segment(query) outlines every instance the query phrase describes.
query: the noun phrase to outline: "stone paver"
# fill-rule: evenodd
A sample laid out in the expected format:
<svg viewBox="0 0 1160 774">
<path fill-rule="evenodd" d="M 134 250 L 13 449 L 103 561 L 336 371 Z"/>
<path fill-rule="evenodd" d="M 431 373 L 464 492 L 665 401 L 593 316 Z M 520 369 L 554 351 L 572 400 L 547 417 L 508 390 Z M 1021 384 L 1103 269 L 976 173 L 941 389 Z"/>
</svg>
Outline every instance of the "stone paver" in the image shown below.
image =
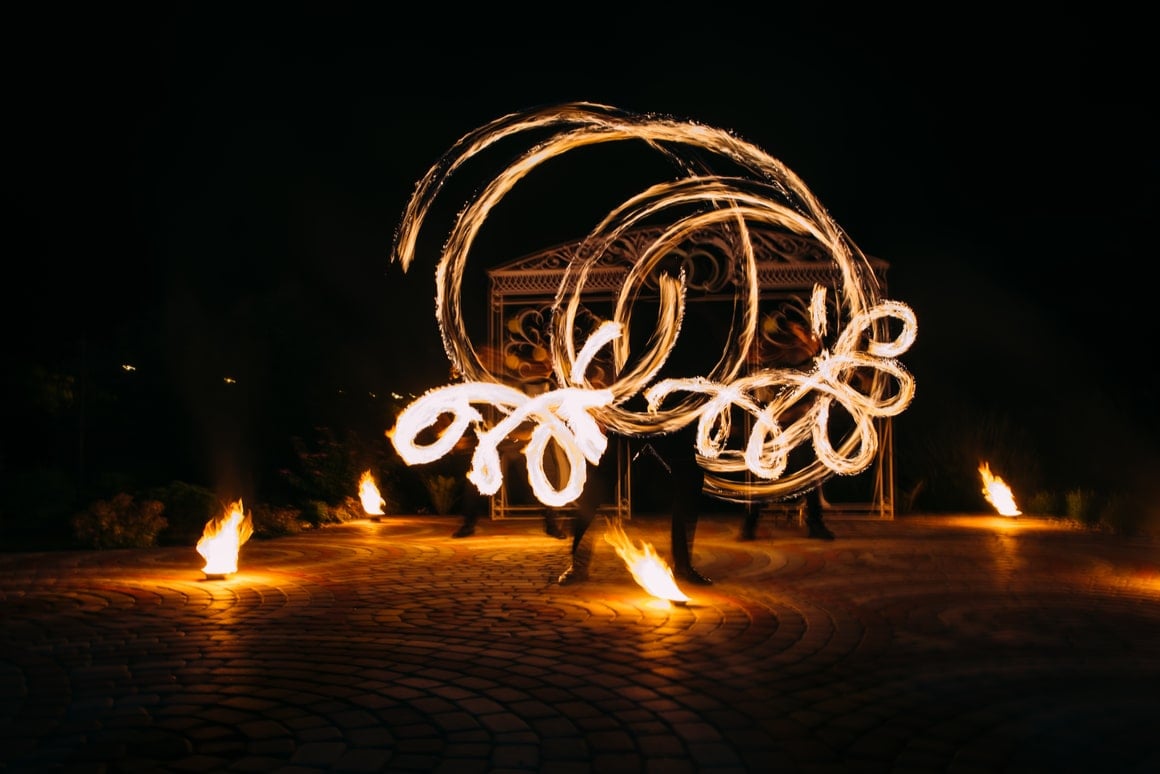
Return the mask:
<svg viewBox="0 0 1160 774">
<path fill-rule="evenodd" d="M 207 581 L 194 548 L 0 554 L 0 769 L 7 772 L 416 771 L 701 772 L 959 772 L 1160 771 L 1160 540 L 1087 531 L 1047 520 L 980 515 L 904 516 L 891 521 L 831 519 L 835 542 L 809 541 L 800 527 L 764 522 L 758 541 L 738 542 L 739 515 L 703 516 L 694 549 L 698 567 L 717 582 L 711 587 L 682 587 L 691 598 L 685 607 L 653 599 L 637 586 L 597 524 L 592 580 L 564 588 L 552 582 L 567 564 L 567 543 L 541 535 L 539 519 L 484 522 L 473 538 L 452 540 L 455 518 L 390 516 L 243 546 L 237 575 Z M 651 543 L 668 558 L 667 520 L 639 515 L 625 524 L 629 537 Z"/>
</svg>

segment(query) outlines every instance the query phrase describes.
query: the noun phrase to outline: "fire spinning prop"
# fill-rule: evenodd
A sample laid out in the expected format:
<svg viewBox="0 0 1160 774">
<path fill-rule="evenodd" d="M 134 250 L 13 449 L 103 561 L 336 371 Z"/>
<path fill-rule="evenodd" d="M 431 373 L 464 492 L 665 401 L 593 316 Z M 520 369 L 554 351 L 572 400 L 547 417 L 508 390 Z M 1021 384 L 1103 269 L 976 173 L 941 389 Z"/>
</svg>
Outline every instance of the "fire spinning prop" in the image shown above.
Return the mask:
<svg viewBox="0 0 1160 774">
<path fill-rule="evenodd" d="M 207 560 L 203 570 L 208 579 L 222 579 L 237 572 L 240 547 L 251 537 L 253 531 L 251 514 L 245 513 L 241 499 L 231 504 L 224 515 L 210 520 L 205 526 L 203 533 L 196 546 L 196 551 Z"/>
<path fill-rule="evenodd" d="M 605 451 L 607 430 L 632 437 L 665 434 L 698 421 L 696 452 L 706 472 L 706 493 L 739 502 L 795 497 L 836 474 L 854 475 L 871 465 L 879 443 L 873 419 L 900 414 L 914 395 L 914 380 L 897 360 L 914 342 L 918 324 L 909 306 L 882 298 L 871 264 L 798 177 L 777 159 L 726 131 L 695 123 L 627 112 L 595 103 L 570 104 L 505 115 L 465 135 L 420 179 L 397 230 L 392 257 L 406 271 L 414 260 L 419 234 L 445 181 L 486 148 L 524 132 L 556 131 L 535 143 L 490 181 L 457 215 L 436 268 L 436 314 L 446 354 L 465 382 L 433 389 L 406 407 L 387 434 L 407 464 L 427 463 L 446 455 L 470 429 L 477 436 L 469 478 L 484 495 L 497 492 L 502 480 L 497 447 L 520 424 L 530 421 L 536 426 L 524 451 L 533 493 L 546 506 L 566 505 L 584 489 L 586 460 L 596 464 Z M 470 341 L 460 304 L 466 260 L 487 216 L 520 180 L 544 163 L 573 149 L 614 141 L 641 141 L 673 163 L 678 178 L 654 184 L 614 209 L 583 239 L 567 268 L 552 311 L 551 365 L 558 388 L 533 397 L 503 383 L 502 375 L 491 372 Z M 839 315 L 836 342 L 804 368 L 752 370 L 751 349 L 757 336 L 759 291 L 754 246 L 748 228 L 756 223 L 815 241 L 834 264 Z M 654 382 L 677 340 L 685 311 L 686 275 L 673 276 L 660 269 L 663 259 L 699 230 L 725 225 L 736 235 L 737 316 L 727 349 L 708 374 Z M 579 347 L 574 335 L 586 279 L 610 244 L 659 217 L 669 220 L 655 241 L 642 247 L 615 300 L 615 314 Z M 660 294 L 656 327 L 639 357 L 630 361 L 629 335 L 633 303 L 648 282 Z M 568 481 L 557 490 L 543 470 L 549 439 L 564 451 L 572 468 Z M 596 390 L 587 369 L 596 351 L 611 348 L 613 383 Z M 733 411 L 745 413 L 752 429 L 742 449 L 728 449 Z M 830 438 L 830 410 L 836 403 L 854 420 L 853 429 L 835 441 Z M 826 332 L 825 289 L 818 286 L 813 295 L 815 332 Z M 814 455 L 795 471 L 787 469 L 788 452 L 810 440 Z M 444 413 L 454 417 L 433 443 L 417 444 L 418 434 L 435 427 Z M 474 404 L 488 405 L 502 418 L 490 425 Z M 712 158 L 729 165 L 729 174 L 717 174 L 706 168 Z M 629 399 L 644 394 L 648 409 L 629 409 Z"/>
<path fill-rule="evenodd" d="M 1012 492 L 1008 486 L 1001 477 L 993 475 L 987 462 L 982 462 L 978 469 L 983 481 L 983 487 L 982 492 L 989 503 L 994 506 L 1000 515 L 1012 517 L 1019 516 L 1022 512 L 1017 506 Z"/>
<path fill-rule="evenodd" d="M 918 326 L 912 310 L 900 303 L 883 299 L 871 264 L 793 172 L 759 148 L 721 129 L 589 103 L 570 104 L 506 115 L 465 135 L 420 179 L 397 230 L 392 257 L 406 271 L 414 260 L 420 233 L 445 182 L 473 158 L 498 143 L 525 132 L 556 132 L 536 141 L 459 209 L 436 269 L 436 315 L 451 367 L 465 382 L 432 389 L 405 408 L 387 434 L 407 464 L 429 463 L 451 452 L 471 431 L 477 437 L 468 478 L 485 496 L 498 492 L 502 482 L 499 445 L 525 424 L 534 426 L 524 451 L 532 494 L 545 506 L 567 506 L 584 490 L 587 462 L 598 464 L 607 447 L 606 431 L 636 437 L 668 434 L 697 421 L 697 461 L 706 471 L 704 492 L 720 499 L 741 502 L 789 498 L 804 493 L 836 474 L 855 475 L 873 463 L 879 443 L 874 419 L 899 415 L 914 397 L 914 380 L 897 360 L 914 342 Z M 515 185 L 541 165 L 572 150 L 617 141 L 635 142 L 671 161 L 678 174 L 632 196 L 608 213 L 577 247 L 565 269 L 550 315 L 550 365 L 556 388 L 533 396 L 506 384 L 502 373 L 493 373 L 470 341 L 460 304 L 467 257 L 487 217 Z M 759 321 L 758 257 L 750 227 L 775 230 L 814 241 L 833 264 L 835 298 L 828 305 L 826 287 L 816 286 L 810 302 L 811 334 L 821 342 L 829 327 L 837 338 L 801 368 L 755 368 Z M 725 350 L 708 373 L 656 381 L 678 340 L 685 314 L 689 275 L 684 263 L 676 277 L 664 265 L 687 242 L 714 229 L 729 232 L 734 315 Z M 612 246 L 660 222 L 666 223 L 639 248 L 613 301 L 614 313 L 585 339 L 578 324 L 587 279 Z M 648 544 L 640 552 L 616 526 L 606 534 L 642 586 L 657 596 L 679 602 L 685 597 Z M 630 348 L 634 304 L 647 288 L 657 299 L 656 326 L 635 358 Z M 568 461 L 569 477 L 558 489 L 545 471 L 545 455 L 553 441 Z M 831 410 L 836 404 L 852 421 L 852 429 L 831 440 Z M 814 451 L 808 462 L 789 469 L 790 452 L 809 441 Z M 728 448 L 736 425 L 750 430 L 741 448 Z M 591 365 L 604 348 L 610 349 L 611 373 Z M 730 167 L 727 174 L 712 172 L 710 159 Z M 436 431 L 435 441 L 419 443 L 421 433 Z M 629 403 L 637 395 L 645 397 L 645 410 Z M 491 407 L 486 418 L 476 404 Z"/>
<path fill-rule="evenodd" d="M 362 506 L 367 516 L 379 516 L 384 514 L 385 500 L 381 495 L 371 471 L 367 470 L 361 475 L 359 485 L 359 494 Z"/>
</svg>

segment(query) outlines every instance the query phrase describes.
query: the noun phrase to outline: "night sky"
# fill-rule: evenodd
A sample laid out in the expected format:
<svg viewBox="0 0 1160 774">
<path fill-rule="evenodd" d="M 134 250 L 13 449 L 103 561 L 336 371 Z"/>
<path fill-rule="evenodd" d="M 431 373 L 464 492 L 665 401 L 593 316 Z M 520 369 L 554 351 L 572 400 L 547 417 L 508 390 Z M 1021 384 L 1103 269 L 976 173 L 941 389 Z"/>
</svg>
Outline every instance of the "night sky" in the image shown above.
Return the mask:
<svg viewBox="0 0 1160 774">
<path fill-rule="evenodd" d="M 1096 484 L 1159 476 L 1154 271 L 1157 165 L 1153 72 L 1139 18 L 996 20 L 799 13 L 752 18 L 715 7 L 702 14 L 632 18 L 586 5 L 533 31 L 531 20 L 418 9 L 415 13 L 312 3 L 275 13 L 154 10 L 68 18 L 27 16 L 9 30 L 19 40 L 7 121 L 15 207 L 7 265 L 5 324 L 14 373 L 33 366 L 68 371 L 82 354 L 96 382 L 115 384 L 121 362 L 137 364 L 141 404 L 157 404 L 142 420 L 157 445 L 193 433 L 189 463 L 211 469 L 260 464 L 260 439 L 284 435 L 339 393 L 354 397 L 423 390 L 446 375 L 433 306 L 437 237 L 410 273 L 389 262 L 392 237 L 413 185 L 459 136 L 507 112 L 576 99 L 678 117 L 732 130 L 782 160 L 806 182 L 863 251 L 890 262 L 887 294 L 917 311 L 920 340 L 902 361 L 918 379 L 916 402 L 898 422 L 897 434 L 940 433 L 946 414 L 1005 417 L 1021 430 L 1053 481 Z M 511 258 L 581 236 L 560 213 L 530 213 L 491 241 L 497 256 Z M 9 421 L 3 461 L 11 469 L 29 428 Z M 226 412 L 215 395 L 225 374 L 239 380 Z"/>
</svg>

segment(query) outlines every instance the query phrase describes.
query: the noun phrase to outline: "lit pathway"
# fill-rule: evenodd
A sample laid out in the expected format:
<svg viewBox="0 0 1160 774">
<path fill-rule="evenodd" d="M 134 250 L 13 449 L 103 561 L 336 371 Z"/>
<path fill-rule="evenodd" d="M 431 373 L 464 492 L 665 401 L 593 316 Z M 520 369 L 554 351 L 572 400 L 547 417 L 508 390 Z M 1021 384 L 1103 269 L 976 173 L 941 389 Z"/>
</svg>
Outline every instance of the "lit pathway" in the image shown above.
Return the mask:
<svg viewBox="0 0 1160 774">
<path fill-rule="evenodd" d="M 682 587 L 693 599 L 686 608 L 652 601 L 636 586 L 597 525 L 592 581 L 564 588 L 550 582 L 566 566 L 567 543 L 539 534 L 539 520 L 484 521 L 474 538 L 452 540 L 456 518 L 389 517 L 243 546 L 239 574 L 223 581 L 206 581 L 194 548 L 0 555 L 0 771 L 257 771 L 836 772 L 1158 771 L 1160 763 L 1160 541 L 1087 532 L 1025 517 L 1009 523 L 994 517 L 901 517 L 891 522 L 830 521 L 836 542 L 807 541 L 801 529 L 764 522 L 757 542 L 737 542 L 740 516 L 703 518 L 695 551 L 699 568 L 718 582 L 710 588 Z M 668 557 L 667 522 L 639 516 L 626 524 L 629 537 L 648 540 Z"/>
</svg>

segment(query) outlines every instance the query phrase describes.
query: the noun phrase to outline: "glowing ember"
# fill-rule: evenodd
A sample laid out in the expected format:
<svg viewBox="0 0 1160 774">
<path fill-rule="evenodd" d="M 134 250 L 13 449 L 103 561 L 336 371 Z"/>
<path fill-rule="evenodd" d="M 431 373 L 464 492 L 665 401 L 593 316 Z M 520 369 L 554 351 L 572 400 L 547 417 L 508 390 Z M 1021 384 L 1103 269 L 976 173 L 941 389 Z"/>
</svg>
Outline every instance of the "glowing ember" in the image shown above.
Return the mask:
<svg viewBox="0 0 1160 774">
<path fill-rule="evenodd" d="M 989 463 L 983 462 L 978 469 L 982 477 L 983 485 L 982 491 L 987 501 L 993 505 L 1001 516 L 1017 516 L 1021 513 L 1016 504 L 1011 490 L 1001 477 L 993 475 L 989 467 Z"/>
<path fill-rule="evenodd" d="M 677 586 L 671 569 L 657 554 L 651 544 L 641 541 L 640 548 L 630 539 L 619 524 L 609 523 L 604 536 L 605 541 L 612 545 L 623 560 L 637 583 L 649 593 L 655 597 L 680 604 L 687 602 L 689 598 Z"/>
<path fill-rule="evenodd" d="M 244 512 L 241 499 L 232 504 L 224 516 L 212 519 L 206 525 L 195 549 L 207 560 L 203 570 L 207 576 L 221 576 L 236 573 L 239 549 L 252 535 L 252 517 Z"/>
<path fill-rule="evenodd" d="M 363 509 L 369 515 L 380 515 L 384 514 L 385 499 L 383 499 L 370 470 L 366 470 L 362 475 L 359 484 L 359 494 Z"/>
</svg>

